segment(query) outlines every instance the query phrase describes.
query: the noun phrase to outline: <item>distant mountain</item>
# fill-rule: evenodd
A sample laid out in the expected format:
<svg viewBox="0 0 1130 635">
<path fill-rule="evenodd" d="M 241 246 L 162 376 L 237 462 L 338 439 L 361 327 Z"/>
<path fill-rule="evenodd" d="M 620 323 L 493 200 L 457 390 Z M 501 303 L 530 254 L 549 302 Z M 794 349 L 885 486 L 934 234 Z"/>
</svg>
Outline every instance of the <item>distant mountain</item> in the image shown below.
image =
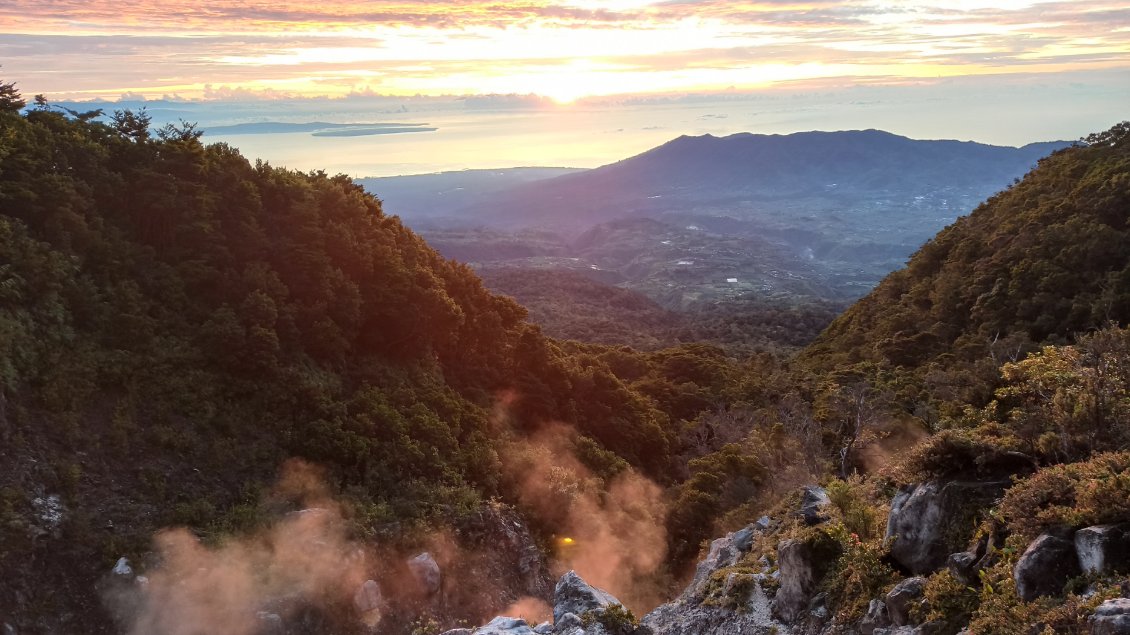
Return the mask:
<svg viewBox="0 0 1130 635">
<path fill-rule="evenodd" d="M 1063 142 L 1034 143 L 1020 148 L 993 146 L 971 142 L 914 140 L 878 130 L 831 132 L 808 132 L 785 135 L 737 134 L 725 137 L 683 136 L 636 156 L 596 169 L 520 186 L 497 199 L 467 209 L 475 218 L 505 226 L 535 226 L 580 231 L 589 225 L 618 217 L 670 211 L 684 212 L 705 206 L 740 218 L 742 208 L 775 208 L 785 199 L 877 199 L 889 194 L 909 199 L 943 191 L 973 197 L 973 202 L 999 190 L 1029 170 L 1039 158 L 1069 143 Z"/>
<path fill-rule="evenodd" d="M 361 181 L 446 256 L 483 265 L 545 269 L 593 268 L 608 273 L 603 280 L 630 288 L 673 310 L 740 297 L 789 302 L 796 298 L 839 301 L 861 297 L 938 231 L 1023 176 L 1042 157 L 1069 142 L 1036 143 L 1018 148 L 954 141 L 919 141 L 876 130 L 779 135 L 683 136 L 637 156 L 591 170 L 555 175 L 551 169 L 486 170 Z"/>
</svg>

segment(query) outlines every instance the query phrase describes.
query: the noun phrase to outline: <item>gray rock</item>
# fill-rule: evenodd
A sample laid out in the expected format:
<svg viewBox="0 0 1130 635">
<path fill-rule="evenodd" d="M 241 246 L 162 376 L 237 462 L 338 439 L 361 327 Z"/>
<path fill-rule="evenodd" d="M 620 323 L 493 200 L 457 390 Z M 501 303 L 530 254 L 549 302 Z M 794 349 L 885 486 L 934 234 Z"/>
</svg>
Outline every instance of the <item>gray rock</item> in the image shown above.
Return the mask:
<svg viewBox="0 0 1130 635">
<path fill-rule="evenodd" d="M 886 538 L 894 538 L 890 553 L 893 559 L 916 575 L 925 575 L 935 571 L 945 564 L 948 556 L 962 547 L 962 543 L 949 544 L 948 537 L 952 535 L 949 525 L 971 506 L 987 506 L 1000 495 L 1007 482 L 994 481 L 990 482 L 930 482 L 903 487 L 893 499 L 886 529 Z"/>
<path fill-rule="evenodd" d="M 111 572 L 117 576 L 128 577 L 132 577 L 134 573 L 129 561 L 126 557 L 120 557 L 117 561 Z"/>
<path fill-rule="evenodd" d="M 1092 618 L 1092 635 L 1130 635 L 1130 598 L 1119 598 L 1106 601 L 1097 608 Z"/>
<path fill-rule="evenodd" d="M 535 635 L 534 631 L 524 619 L 500 616 L 494 618 L 490 623 L 472 630 L 472 635 Z"/>
<path fill-rule="evenodd" d="M 432 595 L 438 592 L 441 588 L 442 578 L 440 567 L 429 552 L 423 552 L 408 560 L 407 565 L 420 586 L 428 595 Z"/>
<path fill-rule="evenodd" d="M 1045 532 L 1032 542 L 1021 556 L 1014 567 L 1013 574 L 1019 596 L 1026 601 L 1031 601 L 1039 597 L 1060 594 L 1067 580 L 1081 573 L 1074 542 Z"/>
<path fill-rule="evenodd" d="M 1126 525 L 1099 525 L 1085 528 L 1075 532 L 1074 542 L 1081 570 L 1085 573 L 1107 573 L 1126 569 L 1130 563 L 1130 532 Z"/>
<path fill-rule="evenodd" d="M 769 528 L 772 521 L 769 516 L 765 515 L 758 519 L 752 526 L 755 530 L 762 531 L 767 531 Z"/>
<path fill-rule="evenodd" d="M 696 596 L 702 594 L 711 575 L 717 570 L 734 565 L 751 549 L 753 540 L 758 530 L 756 523 L 739 530 L 728 534 L 711 542 L 710 548 L 705 558 L 697 564 L 695 574 L 691 583 L 684 592 L 684 596 Z"/>
<path fill-rule="evenodd" d="M 3 635 L 18 635 L 17 631 L 15 627 L 5 622 L 3 625 Z"/>
<path fill-rule="evenodd" d="M 911 626 L 898 626 L 900 627 L 882 628 L 876 629 L 873 633 L 873 635 L 923 635 L 920 628 Z"/>
<path fill-rule="evenodd" d="M 258 632 L 264 635 L 281 635 L 285 632 L 282 618 L 279 614 L 267 611 L 257 611 L 257 618 L 261 624 L 261 628 Z"/>
<path fill-rule="evenodd" d="M 471 629 L 463 628 L 459 628 L 446 631 L 439 635 L 472 635 L 473 631 Z"/>
<path fill-rule="evenodd" d="M 827 521 L 829 518 L 826 513 L 826 509 L 831 503 L 825 489 L 818 486 L 808 486 L 803 489 L 803 493 L 801 502 L 800 513 L 807 525 L 816 525 Z"/>
<path fill-rule="evenodd" d="M 952 576 L 960 583 L 965 586 L 970 586 L 974 584 L 977 579 L 977 564 L 979 559 L 975 552 L 960 552 L 949 555 L 946 565 Z"/>
<path fill-rule="evenodd" d="M 891 622 L 885 602 L 877 599 L 872 599 L 869 604 L 867 613 L 862 619 L 860 623 L 859 630 L 862 635 L 873 635 L 876 629 L 882 629 L 891 626 Z"/>
<path fill-rule="evenodd" d="M 376 581 L 370 579 L 364 582 L 355 592 L 353 599 L 355 608 L 361 613 L 367 613 L 379 609 L 381 605 L 382 597 L 379 585 Z"/>
<path fill-rule="evenodd" d="M 576 615 L 582 615 L 590 611 L 601 611 L 608 606 L 614 604 L 621 604 L 614 596 L 585 582 L 572 570 L 562 576 L 555 586 L 554 599 L 554 622 L 558 624 L 566 613 L 572 613 Z"/>
<path fill-rule="evenodd" d="M 549 622 L 543 622 L 532 629 L 539 635 L 548 635 L 554 632 L 554 626 Z"/>
<path fill-rule="evenodd" d="M 574 613 L 568 612 L 563 614 L 560 618 L 555 618 L 554 626 L 557 631 L 561 631 L 573 628 L 579 628 L 583 626 L 582 619 Z"/>
<path fill-rule="evenodd" d="M 736 608 L 726 608 L 712 604 L 705 604 L 697 602 L 678 601 L 662 605 L 645 616 L 640 622 L 655 635 L 766 635 L 770 633 L 788 635 L 793 631 L 786 625 L 774 619 L 772 615 L 772 601 L 759 585 L 755 585 L 744 605 Z"/>
<path fill-rule="evenodd" d="M 778 546 L 778 565 L 780 573 L 780 586 L 774 599 L 773 609 L 775 614 L 786 622 L 794 622 L 806 612 L 815 590 L 827 570 L 833 563 L 838 552 L 838 544 L 831 538 L 826 536 L 805 542 L 793 539 L 782 541 Z"/>
<path fill-rule="evenodd" d="M 885 600 L 891 624 L 896 627 L 911 625 L 910 610 L 923 596 L 927 580 L 922 577 L 912 577 L 899 582 L 886 596 Z"/>
</svg>

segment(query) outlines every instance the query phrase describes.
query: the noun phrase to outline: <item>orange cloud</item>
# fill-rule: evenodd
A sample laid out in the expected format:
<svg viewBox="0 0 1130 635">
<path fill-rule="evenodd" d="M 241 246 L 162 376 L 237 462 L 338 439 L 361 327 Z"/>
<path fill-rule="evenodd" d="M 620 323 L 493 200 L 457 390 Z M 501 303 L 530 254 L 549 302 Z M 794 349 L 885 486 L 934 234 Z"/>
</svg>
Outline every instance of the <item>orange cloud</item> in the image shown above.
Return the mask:
<svg viewBox="0 0 1130 635">
<path fill-rule="evenodd" d="M 1130 68 L 1130 10 L 1119 0 L 1080 2 L 1024 0 L 909 0 L 884 4 L 854 0 L 467 0 L 453 4 L 418 0 L 204 0 L 187 4 L 159 0 L 10 0 L 0 5 L 0 51 L 5 77 L 19 79 L 26 90 L 66 97 L 111 97 L 126 92 L 204 97 L 208 85 L 267 94 L 342 95 L 378 89 L 386 94 L 537 93 L 564 101 L 594 95 L 750 88 L 790 81 L 847 77 L 904 78 Z"/>
</svg>

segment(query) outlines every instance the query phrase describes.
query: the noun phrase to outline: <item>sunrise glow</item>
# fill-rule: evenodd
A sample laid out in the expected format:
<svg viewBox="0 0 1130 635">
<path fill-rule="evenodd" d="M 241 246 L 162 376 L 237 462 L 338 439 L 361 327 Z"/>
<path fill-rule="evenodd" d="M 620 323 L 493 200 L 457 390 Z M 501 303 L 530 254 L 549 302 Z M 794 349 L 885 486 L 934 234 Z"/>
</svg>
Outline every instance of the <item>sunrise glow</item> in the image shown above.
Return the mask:
<svg viewBox="0 0 1130 635">
<path fill-rule="evenodd" d="M 563 105 L 590 96 L 750 89 L 802 81 L 844 82 L 862 78 L 883 81 L 1006 73 L 1039 73 L 1130 68 L 1130 9 L 1116 0 L 1085 2 L 911 0 L 893 3 L 845 0 L 827 2 L 494 0 L 442 3 L 405 0 L 299 2 L 207 0 L 189 5 L 161 0 L 93 0 L 79 4 L 57 1 L 13 0 L 0 6 L 0 58 L 5 76 L 18 77 L 25 89 L 62 98 L 116 98 L 124 94 L 148 97 L 174 96 L 191 99 L 238 95 L 246 97 L 384 95 L 537 94 Z"/>
</svg>

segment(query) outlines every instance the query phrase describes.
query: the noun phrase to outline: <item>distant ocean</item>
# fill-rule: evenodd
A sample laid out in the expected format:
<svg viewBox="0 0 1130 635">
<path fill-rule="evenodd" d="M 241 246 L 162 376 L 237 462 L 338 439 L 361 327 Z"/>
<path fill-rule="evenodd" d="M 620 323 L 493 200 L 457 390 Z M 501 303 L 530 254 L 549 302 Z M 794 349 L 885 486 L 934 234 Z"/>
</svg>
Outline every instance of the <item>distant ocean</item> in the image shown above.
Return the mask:
<svg viewBox="0 0 1130 635">
<path fill-rule="evenodd" d="M 790 91 L 632 100 L 624 102 L 552 106 L 522 97 L 480 98 L 368 98 L 243 102 L 152 102 L 122 105 L 133 108 L 146 105 L 156 124 L 181 119 L 198 123 L 202 129 L 255 124 L 254 130 L 270 129 L 266 122 L 288 123 L 291 131 L 233 135 L 230 129 L 205 136 L 206 142 L 226 141 L 250 158 L 304 171 L 317 170 L 359 177 L 379 177 L 466 169 L 527 166 L 594 167 L 630 157 L 684 134 L 783 133 L 812 130 L 880 129 L 918 139 L 955 139 L 1016 146 L 1037 141 L 1072 139 L 1105 129 L 1125 117 L 1124 104 L 1130 102 L 1130 86 L 1112 91 L 1109 78 L 1096 73 L 1093 81 L 1051 82 L 1029 79 L 1011 82 L 989 77 L 900 86 L 858 86 L 823 91 Z M 311 131 L 310 123 L 352 124 L 356 130 Z M 382 123 L 386 129 L 408 130 L 411 124 L 436 130 L 372 134 Z M 112 103 L 103 105 L 109 112 L 120 105 Z"/>
</svg>

